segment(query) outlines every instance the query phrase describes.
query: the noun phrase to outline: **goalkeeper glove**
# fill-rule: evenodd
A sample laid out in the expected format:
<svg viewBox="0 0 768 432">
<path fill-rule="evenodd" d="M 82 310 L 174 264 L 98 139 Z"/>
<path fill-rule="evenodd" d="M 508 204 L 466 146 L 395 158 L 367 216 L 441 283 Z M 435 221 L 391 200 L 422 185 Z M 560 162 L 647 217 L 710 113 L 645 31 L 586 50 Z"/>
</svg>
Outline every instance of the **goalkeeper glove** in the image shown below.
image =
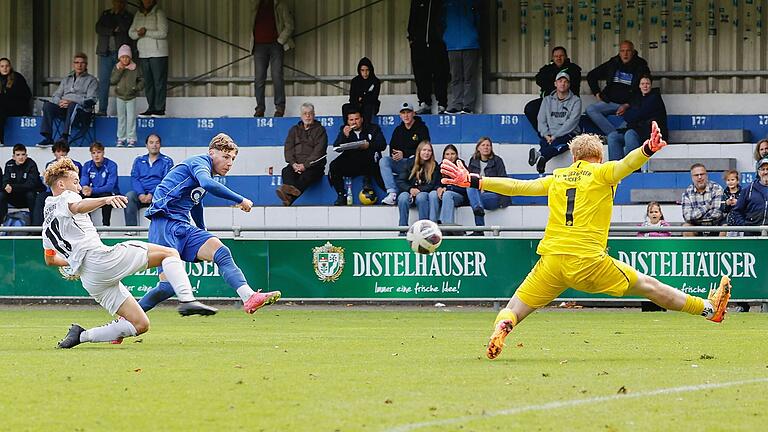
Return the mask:
<svg viewBox="0 0 768 432">
<path fill-rule="evenodd" d="M 441 164 L 441 174 L 445 177 L 441 179 L 442 184 L 453 185 L 459 187 L 468 187 L 480 189 L 481 177 L 477 174 L 471 174 L 464 166 L 462 162 L 459 159 L 456 164 L 446 159 L 444 159 Z"/>
<path fill-rule="evenodd" d="M 662 135 L 659 127 L 656 121 L 652 121 L 650 138 L 643 143 L 642 150 L 647 157 L 651 157 L 654 153 L 658 151 L 668 144 L 662 139 Z"/>
</svg>

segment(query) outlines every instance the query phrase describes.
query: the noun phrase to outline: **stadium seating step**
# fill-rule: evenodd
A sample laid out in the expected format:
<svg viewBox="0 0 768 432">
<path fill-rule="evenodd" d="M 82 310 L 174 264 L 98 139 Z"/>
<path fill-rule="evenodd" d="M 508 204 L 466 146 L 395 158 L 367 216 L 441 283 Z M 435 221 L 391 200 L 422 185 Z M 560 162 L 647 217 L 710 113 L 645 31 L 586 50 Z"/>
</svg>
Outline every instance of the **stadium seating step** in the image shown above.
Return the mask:
<svg viewBox="0 0 768 432">
<path fill-rule="evenodd" d="M 741 129 L 732 129 L 728 130 L 673 130 L 669 132 L 669 143 L 710 143 L 714 144 L 729 143 L 740 143 L 751 142 L 751 135 L 750 131 Z"/>
<path fill-rule="evenodd" d="M 723 171 L 731 169 L 736 169 L 738 161 L 734 158 L 653 158 L 648 161 L 648 169 L 653 172 L 680 172 L 689 171 L 691 166 L 695 163 L 700 163 L 704 165 L 708 171 Z"/>
<path fill-rule="evenodd" d="M 682 194 L 686 189 L 672 188 L 650 189 L 632 189 L 630 192 L 630 199 L 632 203 L 647 203 L 652 201 L 656 201 L 662 203 L 677 203 L 681 201 Z"/>
</svg>

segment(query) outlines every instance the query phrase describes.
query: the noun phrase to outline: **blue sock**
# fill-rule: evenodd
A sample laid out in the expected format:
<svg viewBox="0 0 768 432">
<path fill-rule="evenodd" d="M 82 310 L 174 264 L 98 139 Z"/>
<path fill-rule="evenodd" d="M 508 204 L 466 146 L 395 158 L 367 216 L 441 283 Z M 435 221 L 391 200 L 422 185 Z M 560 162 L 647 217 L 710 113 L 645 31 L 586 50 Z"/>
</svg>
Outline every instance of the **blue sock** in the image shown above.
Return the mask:
<svg viewBox="0 0 768 432">
<path fill-rule="evenodd" d="M 152 309 L 161 302 L 175 295 L 173 288 L 168 281 L 160 281 L 154 288 L 149 291 L 139 300 L 139 304 L 145 312 Z"/>
<path fill-rule="evenodd" d="M 240 268 L 235 263 L 232 257 L 230 249 L 226 246 L 221 246 L 215 253 L 213 259 L 218 266 L 219 270 L 227 284 L 235 291 L 242 286 L 248 284 Z"/>
</svg>

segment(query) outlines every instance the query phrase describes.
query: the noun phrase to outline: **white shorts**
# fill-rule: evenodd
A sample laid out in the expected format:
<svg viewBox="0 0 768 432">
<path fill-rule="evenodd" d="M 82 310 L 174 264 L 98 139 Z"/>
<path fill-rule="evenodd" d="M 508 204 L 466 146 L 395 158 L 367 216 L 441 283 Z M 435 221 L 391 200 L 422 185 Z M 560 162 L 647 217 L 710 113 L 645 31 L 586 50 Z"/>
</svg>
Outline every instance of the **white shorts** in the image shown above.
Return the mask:
<svg viewBox="0 0 768 432">
<path fill-rule="evenodd" d="M 111 314 L 114 315 L 125 300 L 131 295 L 121 282 L 123 278 L 144 270 L 148 263 L 148 244 L 138 241 L 126 241 L 110 247 L 105 247 L 93 250 L 87 252 L 80 267 L 80 277 L 83 286 L 90 295 Z"/>
</svg>

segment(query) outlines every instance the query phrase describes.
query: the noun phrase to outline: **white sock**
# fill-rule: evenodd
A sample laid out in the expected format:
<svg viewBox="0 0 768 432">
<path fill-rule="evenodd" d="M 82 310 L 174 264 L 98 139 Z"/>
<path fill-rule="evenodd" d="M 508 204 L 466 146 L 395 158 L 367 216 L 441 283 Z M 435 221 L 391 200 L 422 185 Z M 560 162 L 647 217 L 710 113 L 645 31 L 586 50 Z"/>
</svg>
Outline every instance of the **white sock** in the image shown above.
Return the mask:
<svg viewBox="0 0 768 432">
<path fill-rule="evenodd" d="M 124 319 L 117 319 L 105 325 L 87 330 L 80 334 L 80 342 L 107 342 L 126 337 L 136 336 L 136 329 L 130 322 Z"/>
<path fill-rule="evenodd" d="M 251 296 L 255 293 L 254 290 L 247 285 L 243 285 L 236 290 L 237 293 L 240 297 L 243 302 L 247 301 Z"/>
<path fill-rule="evenodd" d="M 712 304 L 710 300 L 706 299 L 703 300 L 704 304 L 704 308 L 703 311 L 701 315 L 706 318 L 709 319 L 713 317 L 715 312 L 714 307 Z"/>
<path fill-rule="evenodd" d="M 163 272 L 166 278 L 173 288 L 177 297 L 180 302 L 187 302 L 194 301 L 195 298 L 192 292 L 192 287 L 185 270 L 184 265 L 180 258 L 174 257 L 167 257 L 162 262 Z"/>
</svg>

